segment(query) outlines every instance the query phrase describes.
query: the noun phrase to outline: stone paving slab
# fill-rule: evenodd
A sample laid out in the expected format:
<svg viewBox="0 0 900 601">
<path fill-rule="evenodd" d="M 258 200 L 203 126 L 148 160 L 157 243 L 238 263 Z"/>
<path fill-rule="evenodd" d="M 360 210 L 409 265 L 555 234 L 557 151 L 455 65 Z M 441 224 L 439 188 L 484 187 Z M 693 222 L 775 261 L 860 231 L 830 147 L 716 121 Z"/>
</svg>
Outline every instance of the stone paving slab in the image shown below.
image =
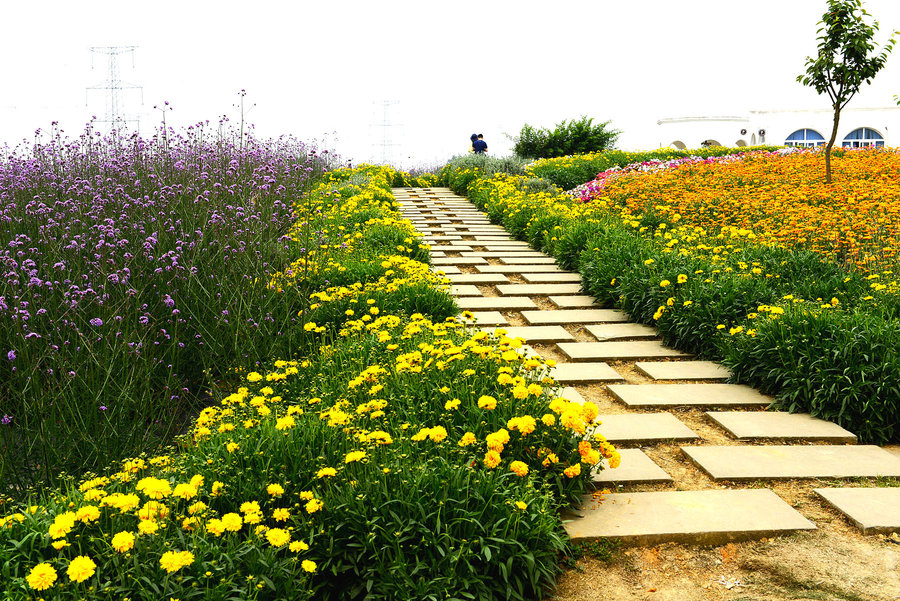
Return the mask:
<svg viewBox="0 0 900 601">
<path fill-rule="evenodd" d="M 743 480 L 811 478 L 891 477 L 900 477 L 900 459 L 875 445 L 853 445 L 849 446 L 827 445 L 760 445 L 756 446 L 703 446 L 681 447 L 686 456 L 715 480 Z"/>
<path fill-rule="evenodd" d="M 515 338 L 520 337 L 530 343 L 551 343 L 574 340 L 573 336 L 561 326 L 510 326 L 501 328 L 506 331 L 506 335 L 511 338 Z"/>
<path fill-rule="evenodd" d="M 497 287 L 501 295 L 548 295 L 553 294 L 558 295 L 573 294 L 577 294 L 581 292 L 581 284 L 566 284 L 513 284 L 501 285 Z"/>
<path fill-rule="evenodd" d="M 719 363 L 708 361 L 662 361 L 660 362 L 637 362 L 635 365 L 638 370 L 654 380 L 726 380 L 730 375 L 729 370 Z"/>
<path fill-rule="evenodd" d="M 580 308 L 588 308 L 595 307 L 599 304 L 593 297 L 584 295 L 575 295 L 571 296 L 550 296 L 549 300 L 561 309 Z"/>
<path fill-rule="evenodd" d="M 523 274 L 523 278 L 529 283 L 538 284 L 581 283 L 581 278 L 580 274 L 567 272 L 561 272 L 557 273 L 535 273 Z"/>
<path fill-rule="evenodd" d="M 556 260 L 552 257 L 509 257 L 505 258 L 500 258 L 502 262 L 509 265 L 531 265 L 556 264 Z"/>
<path fill-rule="evenodd" d="M 537 305 L 529 297 L 484 297 L 480 298 L 463 298 L 456 301 L 460 309 L 469 310 L 509 310 L 536 309 Z"/>
<path fill-rule="evenodd" d="M 900 532 L 900 488 L 849 488 L 818 488 L 813 491 L 822 498 L 830 505 L 843 514 L 858 528 L 865 534 L 890 534 L 894 532 Z"/>
<path fill-rule="evenodd" d="M 452 285 L 449 291 L 452 296 L 457 297 L 480 297 L 484 294 L 474 285 L 461 284 L 459 285 Z"/>
<path fill-rule="evenodd" d="M 503 251 L 466 251 L 461 253 L 463 257 L 473 256 L 471 257 L 493 258 L 524 257 L 543 257 L 544 255 L 535 251 L 516 251 L 507 250 Z"/>
<path fill-rule="evenodd" d="M 612 342 L 577 342 L 560 344 L 559 348 L 571 361 L 610 360 L 626 360 L 643 359 L 657 357 L 673 357 L 688 356 L 684 352 L 666 347 L 659 341 L 614 341 Z"/>
<path fill-rule="evenodd" d="M 700 438 L 696 433 L 670 413 L 666 412 L 654 413 L 599 414 L 596 421 L 600 423 L 598 430 L 610 443 L 626 443 L 633 444 L 656 443 L 664 441 L 683 442 L 696 440 Z"/>
<path fill-rule="evenodd" d="M 686 406 L 705 407 L 728 406 L 750 406 L 757 407 L 769 405 L 773 399 L 760 393 L 755 389 L 742 385 L 718 383 L 701 383 L 697 384 L 656 384 L 614 385 L 607 387 L 610 393 L 629 407 L 663 407 Z"/>
<path fill-rule="evenodd" d="M 569 387 L 564 387 L 559 396 L 569 401 L 574 402 L 580 405 L 584 405 L 586 401 L 584 398 L 574 387 L 568 386 Z"/>
<path fill-rule="evenodd" d="M 481 273 L 497 273 L 514 274 L 537 273 L 545 273 L 560 272 L 561 270 L 557 265 L 546 265 L 476 265 L 476 270 Z"/>
<path fill-rule="evenodd" d="M 441 251 L 433 251 L 433 249 L 430 253 L 431 258 L 440 258 L 445 257 L 447 256 L 445 252 Z"/>
<path fill-rule="evenodd" d="M 726 411 L 724 412 L 705 412 L 709 418 L 736 438 L 741 440 L 764 439 L 781 439 L 856 444 L 857 436 L 834 423 L 813 417 L 807 414 L 772 411 L 764 412 Z"/>
<path fill-rule="evenodd" d="M 598 362 L 591 362 L 589 363 L 559 363 L 551 369 L 549 375 L 561 384 L 585 384 L 590 383 L 622 381 L 625 379 L 606 363 Z"/>
<path fill-rule="evenodd" d="M 498 311 L 470 311 L 475 319 L 475 325 L 479 327 L 486 326 L 507 325 L 508 323 L 507 319 Z M 472 323 L 461 317 L 459 318 L 467 323 Z"/>
<path fill-rule="evenodd" d="M 435 236 L 427 236 L 423 237 L 423 241 L 430 244 L 430 243 L 446 241 L 461 241 L 462 237 L 458 235 L 439 235 Z"/>
<path fill-rule="evenodd" d="M 610 340 L 631 339 L 654 339 L 658 337 L 658 331 L 655 327 L 634 323 L 620 323 L 618 324 L 606 324 L 590 325 L 586 326 L 586 330 L 600 341 Z"/>
<path fill-rule="evenodd" d="M 472 247 L 463 245 L 453 244 L 439 244 L 435 245 L 430 245 L 430 251 L 455 252 L 461 252 L 470 251 Z"/>
<path fill-rule="evenodd" d="M 484 285 L 509 283 L 509 278 L 502 274 L 473 274 L 467 273 L 465 274 L 453 274 L 447 276 L 451 283 L 456 284 L 479 284 Z"/>
<path fill-rule="evenodd" d="M 626 314 L 618 310 L 602 309 L 575 309 L 573 310 L 539 311 L 522 311 L 523 318 L 531 325 L 568 324 L 583 324 L 609 322 L 625 322 L 628 318 Z"/>
<path fill-rule="evenodd" d="M 584 517 L 571 519 L 563 525 L 573 542 L 602 538 L 616 538 L 628 543 L 655 545 L 666 542 L 676 542 L 709 545 L 720 545 L 728 542 L 776 536 L 800 530 L 816 530 L 815 526 L 769 489 L 739 490 L 670 491 L 608 494 L 599 502 L 590 495 L 584 497 L 582 511 Z"/>
<path fill-rule="evenodd" d="M 486 249 L 490 251 L 495 250 L 505 250 L 511 248 L 531 249 L 531 247 L 527 242 L 514 240 L 507 240 L 503 241 L 497 241 L 484 245 Z"/>
<path fill-rule="evenodd" d="M 609 468 L 607 459 L 602 459 L 601 464 L 603 469 L 593 473 L 592 483 L 599 487 L 608 484 L 642 484 L 669 483 L 673 482 L 673 478 L 640 449 L 618 449 L 622 460 L 618 468 Z"/>
<path fill-rule="evenodd" d="M 441 272 L 445 275 L 458 274 L 462 273 L 459 267 L 446 265 L 447 266 L 440 266 L 434 267 L 430 270 L 435 273 L 441 273 Z"/>
<path fill-rule="evenodd" d="M 487 260 L 479 257 L 446 257 L 433 259 L 431 263 L 435 266 L 450 265 L 460 266 L 461 265 L 480 265 L 487 264 Z"/>
</svg>

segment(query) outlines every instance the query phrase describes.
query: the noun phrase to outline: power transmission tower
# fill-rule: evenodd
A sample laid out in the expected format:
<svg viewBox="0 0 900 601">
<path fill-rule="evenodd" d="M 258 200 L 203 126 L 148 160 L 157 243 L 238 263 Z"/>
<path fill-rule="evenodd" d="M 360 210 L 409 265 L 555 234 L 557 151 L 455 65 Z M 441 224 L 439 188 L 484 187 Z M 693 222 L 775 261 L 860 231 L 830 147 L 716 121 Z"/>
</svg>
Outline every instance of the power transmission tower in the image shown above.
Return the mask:
<svg viewBox="0 0 900 601">
<path fill-rule="evenodd" d="M 105 118 L 97 121 L 109 124 L 109 130 L 122 130 L 128 122 L 134 123 L 139 131 L 139 120 L 135 118 L 128 119 L 124 113 L 119 94 L 124 90 L 139 90 L 141 94 L 141 101 L 143 105 L 143 87 L 121 81 L 119 70 L 119 56 L 130 53 L 132 57 L 132 67 L 134 67 L 134 52 L 137 46 L 99 46 L 90 48 L 92 55 L 92 69 L 94 64 L 93 55 L 105 55 L 107 59 L 107 81 L 86 88 L 86 106 L 88 99 L 88 93 L 92 90 L 106 90 L 106 105 Z"/>
<path fill-rule="evenodd" d="M 381 128 L 381 141 L 373 143 L 373 146 L 381 149 L 381 164 L 387 165 L 393 162 L 394 147 L 399 145 L 393 142 L 392 130 L 397 124 L 392 122 L 390 118 L 390 111 L 392 106 L 399 104 L 399 101 L 385 100 L 382 102 L 383 110 L 381 121 L 374 124 L 375 127 Z"/>
</svg>

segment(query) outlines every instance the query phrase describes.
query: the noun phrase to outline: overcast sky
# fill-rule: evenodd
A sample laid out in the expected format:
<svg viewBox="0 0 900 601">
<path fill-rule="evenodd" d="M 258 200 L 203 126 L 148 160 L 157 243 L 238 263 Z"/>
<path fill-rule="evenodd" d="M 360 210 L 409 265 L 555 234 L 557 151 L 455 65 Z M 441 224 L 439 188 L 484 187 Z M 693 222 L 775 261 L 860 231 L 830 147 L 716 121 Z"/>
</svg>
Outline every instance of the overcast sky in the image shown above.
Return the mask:
<svg viewBox="0 0 900 601">
<path fill-rule="evenodd" d="M 587 115 L 623 131 L 618 146 L 632 149 L 657 147 L 656 120 L 666 117 L 743 114 L 752 109 L 828 108 L 827 99 L 795 82 L 807 56 L 816 52 L 816 31 L 826 0 L 637 0 L 542 1 L 456 0 L 452 2 L 402 1 L 242 2 L 193 0 L 141 2 L 34 1 L 4 4 L 0 52 L 4 58 L 3 93 L 0 102 L 0 141 L 14 144 L 58 119 L 68 134 L 76 135 L 91 116 L 105 117 L 106 91 L 85 91 L 107 81 L 107 57 L 90 53 L 91 46 L 137 46 L 136 52 L 119 57 L 120 79 L 143 88 L 119 92 L 120 103 L 147 134 L 160 119 L 151 106 L 170 101 L 169 122 L 184 125 L 226 114 L 235 121 L 239 90 L 247 89 L 248 119 L 262 136 L 290 135 L 323 141 L 354 161 L 381 158 L 385 129 L 396 146 L 390 148 L 394 161 L 406 167 L 437 163 L 466 150 L 470 133 L 483 133 L 493 154 L 507 154 L 512 143 L 503 134 L 516 134 L 524 123 L 549 127 L 562 120 Z M 893 106 L 893 94 L 900 94 L 900 56 L 892 56 L 873 84 L 852 101 L 850 107 Z M 900 26 L 899 0 L 865 0 L 866 9 L 881 22 L 879 42 Z M 387 118 L 393 127 L 384 128 L 384 101 L 390 101 Z"/>
</svg>

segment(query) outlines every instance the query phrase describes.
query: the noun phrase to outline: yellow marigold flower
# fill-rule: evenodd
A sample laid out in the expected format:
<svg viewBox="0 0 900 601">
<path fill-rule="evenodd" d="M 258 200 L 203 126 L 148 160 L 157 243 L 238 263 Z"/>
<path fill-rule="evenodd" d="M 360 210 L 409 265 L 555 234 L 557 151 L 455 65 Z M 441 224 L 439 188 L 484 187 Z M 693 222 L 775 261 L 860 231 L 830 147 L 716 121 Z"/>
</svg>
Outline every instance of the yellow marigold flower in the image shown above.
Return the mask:
<svg viewBox="0 0 900 601">
<path fill-rule="evenodd" d="M 192 504 L 188 507 L 188 513 L 192 515 L 202 514 L 208 507 L 203 501 L 199 501 Z"/>
<path fill-rule="evenodd" d="M 206 531 L 218 537 L 225 532 L 225 526 L 221 519 L 214 518 L 207 521 L 206 526 Z"/>
<path fill-rule="evenodd" d="M 458 441 L 458 446 L 463 447 L 468 446 L 477 442 L 475 435 L 471 432 L 466 432 L 461 438 L 459 442 Z"/>
<path fill-rule="evenodd" d="M 224 488 L 224 483 L 219 481 L 214 481 L 211 490 L 211 496 L 218 496 Z"/>
<path fill-rule="evenodd" d="M 311 491 L 302 491 L 299 493 L 299 497 L 304 500 L 309 500 L 314 498 L 314 493 Z"/>
<path fill-rule="evenodd" d="M 140 520 L 138 524 L 138 531 L 142 534 L 148 535 L 156 533 L 159 529 L 159 525 L 157 521 L 153 520 Z"/>
<path fill-rule="evenodd" d="M 160 499 L 170 495 L 172 491 L 169 481 L 151 477 L 146 477 L 138 481 L 135 489 L 152 499 Z"/>
<path fill-rule="evenodd" d="M 43 562 L 34 566 L 26 577 L 26 580 L 31 588 L 38 591 L 42 591 L 52 587 L 58 577 L 55 569 L 48 563 Z"/>
<path fill-rule="evenodd" d="M 263 376 L 257 372 L 253 371 L 255 372 L 250 372 L 247 376 L 247 380 L 252 383 L 254 383 L 262 380 Z"/>
<path fill-rule="evenodd" d="M 133 548 L 135 539 L 133 533 L 126 531 L 121 531 L 112 537 L 111 545 L 118 553 L 125 553 L 129 551 Z"/>
<path fill-rule="evenodd" d="M 221 521 L 226 531 L 238 532 L 241 528 L 244 521 L 239 514 L 231 512 L 232 513 L 227 513 L 222 516 Z"/>
<path fill-rule="evenodd" d="M 425 427 L 422 428 L 415 434 L 411 437 L 411 440 L 416 442 L 425 440 L 428 436 L 430 432 L 430 428 Z"/>
<path fill-rule="evenodd" d="M 229 442 L 226 446 L 226 450 L 230 453 L 231 453 L 240 448 L 239 444 L 238 444 L 234 442 Z"/>
<path fill-rule="evenodd" d="M 84 492 L 84 499 L 89 502 L 96 501 L 101 499 L 107 495 L 106 491 L 99 489 L 92 489 Z"/>
<path fill-rule="evenodd" d="M 501 429 L 496 432 L 487 435 L 486 440 L 488 448 L 497 451 L 498 453 L 502 451 L 504 445 L 508 443 L 510 438 L 507 429 Z"/>
<path fill-rule="evenodd" d="M 516 501 L 515 504 L 517 508 L 518 509 L 523 511 L 527 509 L 528 505 L 524 502 L 520 501 Z"/>
<path fill-rule="evenodd" d="M 685 274 L 679 274 L 677 277 L 677 282 L 678 284 L 682 284 L 686 282 L 688 278 L 689 277 Z"/>
<path fill-rule="evenodd" d="M 594 421 L 597 417 L 599 413 L 598 407 L 592 402 L 589 401 L 584 403 L 582 407 L 582 415 L 586 423 L 590 423 Z"/>
<path fill-rule="evenodd" d="M 660 282 L 660 286 L 664 288 L 670 285 L 670 281 L 665 279 Z"/>
<path fill-rule="evenodd" d="M 284 430 L 289 429 L 294 427 L 296 423 L 295 418 L 291 415 L 287 415 L 276 420 L 276 424 L 275 426 L 277 430 Z"/>
<path fill-rule="evenodd" d="M 288 520 L 290 516 L 290 511 L 285 508 L 277 508 L 272 511 L 272 516 L 275 521 L 283 522 Z"/>
<path fill-rule="evenodd" d="M 98 520 L 100 516 L 100 512 L 97 506 L 91 505 L 87 505 L 78 509 L 76 513 L 76 520 L 80 521 L 84 523 L 89 523 Z"/>
<path fill-rule="evenodd" d="M 528 394 L 528 390 L 526 386 L 520 384 L 515 386 L 512 391 L 514 398 L 521 400 L 527 398 Z"/>
<path fill-rule="evenodd" d="M 500 464 L 501 460 L 500 453 L 494 450 L 489 450 L 485 455 L 483 462 L 485 466 L 492 469 L 496 467 Z"/>
<path fill-rule="evenodd" d="M 160 559 L 160 566 L 171 574 L 193 563 L 194 559 L 193 553 L 186 551 L 177 552 L 175 551 L 169 551 L 164 553 Z"/>
<path fill-rule="evenodd" d="M 580 464 L 574 464 L 564 470 L 564 474 L 569 478 L 573 478 L 581 474 L 581 469 Z"/>
<path fill-rule="evenodd" d="M 610 468 L 615 468 L 619 467 L 621 460 L 621 456 L 618 451 L 614 451 L 612 455 L 608 460 Z"/>
<path fill-rule="evenodd" d="M 482 395 L 477 402 L 479 408 L 483 409 L 492 410 L 496 408 L 497 402 L 495 398 L 491 396 L 487 395 Z"/>
<path fill-rule="evenodd" d="M 549 427 L 555 425 L 556 421 L 555 415 L 549 413 L 544 415 L 540 418 L 543 424 Z"/>
<path fill-rule="evenodd" d="M 337 469 L 330 467 L 326 467 L 319 470 L 316 474 L 317 478 L 330 477 L 334 477 L 337 473 Z"/>
<path fill-rule="evenodd" d="M 346 454 L 344 462 L 347 464 L 359 461 L 366 457 L 366 451 L 352 451 Z"/>
<path fill-rule="evenodd" d="M 283 487 L 280 484 L 274 483 L 267 486 L 267 493 L 272 496 L 276 496 L 283 495 L 285 491 Z"/>
<path fill-rule="evenodd" d="M 317 499 L 310 499 L 305 505 L 305 510 L 310 514 L 314 513 L 320 510 L 324 506 L 323 502 Z"/>
<path fill-rule="evenodd" d="M 510 470 L 518 476 L 523 477 L 527 475 L 529 471 L 528 465 L 521 461 L 513 461 L 510 465 Z"/>
<path fill-rule="evenodd" d="M 70 545 L 69 544 L 65 539 L 63 539 L 61 540 L 54 541 L 51 545 L 54 549 L 59 550 L 60 550 Z"/>
<path fill-rule="evenodd" d="M 308 550 L 309 548 L 308 544 L 303 541 L 295 541 L 290 543 L 289 548 L 290 552 L 298 552 Z"/>
<path fill-rule="evenodd" d="M 454 398 L 454 399 L 447 401 L 444 406 L 445 410 L 453 410 L 459 407 L 461 402 L 459 398 Z"/>
<path fill-rule="evenodd" d="M 245 514 L 254 513 L 258 513 L 261 511 L 261 507 L 257 501 L 248 501 L 241 504 L 239 508 L 241 512 Z"/>
<path fill-rule="evenodd" d="M 439 443 L 446 439 L 448 435 L 446 429 L 442 426 L 437 426 L 430 429 L 429 434 L 429 438 L 434 442 Z"/>
<path fill-rule="evenodd" d="M 173 491 L 172 495 L 185 500 L 189 500 L 197 495 L 198 491 L 196 487 L 191 484 L 187 483 L 182 483 L 177 485 Z"/>
<path fill-rule="evenodd" d="M 310 560 L 305 560 L 300 564 L 303 570 L 309 573 L 314 573 L 317 567 L 316 563 Z"/>
<path fill-rule="evenodd" d="M 550 451 L 546 458 L 542 462 L 543 467 L 548 467 L 551 465 L 559 462 L 558 456 Z"/>
<path fill-rule="evenodd" d="M 88 557 L 83 555 L 79 555 L 70 561 L 67 571 L 67 575 L 71 581 L 78 583 L 82 582 L 93 576 L 96 570 L 96 563 Z"/>
<path fill-rule="evenodd" d="M 290 533 L 283 529 L 279 528 L 274 528 L 266 531 L 266 538 L 271 545 L 275 547 L 281 547 L 289 543 L 291 538 Z"/>
<path fill-rule="evenodd" d="M 560 397 L 554 399 L 550 402 L 549 407 L 553 412 L 559 414 L 563 412 L 568 405 L 568 401 Z"/>
<path fill-rule="evenodd" d="M 543 393 L 543 389 L 538 383 L 533 383 L 528 385 L 527 390 L 529 395 L 538 396 Z"/>
<path fill-rule="evenodd" d="M 579 412 L 575 411 L 565 411 L 560 418 L 560 423 L 565 427 L 576 432 L 581 433 L 585 433 L 585 421 Z"/>
</svg>

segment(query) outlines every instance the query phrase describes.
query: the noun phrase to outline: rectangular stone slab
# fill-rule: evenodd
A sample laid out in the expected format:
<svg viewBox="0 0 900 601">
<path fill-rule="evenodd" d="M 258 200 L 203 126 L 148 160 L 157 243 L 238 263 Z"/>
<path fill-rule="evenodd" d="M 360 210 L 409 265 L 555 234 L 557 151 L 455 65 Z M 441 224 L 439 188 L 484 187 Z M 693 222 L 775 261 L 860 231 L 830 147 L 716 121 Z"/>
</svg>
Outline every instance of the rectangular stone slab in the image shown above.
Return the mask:
<svg viewBox="0 0 900 601">
<path fill-rule="evenodd" d="M 602 459 L 601 464 L 603 469 L 594 472 L 592 481 L 595 486 L 601 487 L 608 484 L 640 484 L 669 483 L 673 481 L 672 477 L 668 474 L 640 449 L 620 449 L 621 463 L 617 468 L 608 468 L 608 460 Z"/>
<path fill-rule="evenodd" d="M 800 530 L 815 530 L 816 526 L 795 510 L 769 489 L 739 490 L 670 491 L 608 494 L 599 502 L 589 495 L 584 497 L 582 511 L 584 517 L 571 519 L 563 525 L 573 542 L 610 537 L 631 544 L 654 545 L 671 542 L 706 545 L 717 545 L 733 541 L 756 539 L 781 535 Z"/>
<path fill-rule="evenodd" d="M 558 396 L 559 396 L 571 402 L 574 402 L 580 405 L 584 405 L 586 401 L 584 398 L 574 387 L 569 386 L 564 388 Z"/>
<path fill-rule="evenodd" d="M 529 343 L 549 343 L 574 340 L 573 336 L 561 326 L 511 326 L 500 328 L 506 331 L 506 335 L 511 338 L 522 338 Z"/>
<path fill-rule="evenodd" d="M 437 266 L 431 268 L 431 271 L 438 274 L 443 273 L 444 275 L 455 274 L 460 274 L 462 270 L 455 266 Z"/>
<path fill-rule="evenodd" d="M 505 325 L 509 323 L 504 316 L 498 311 L 471 311 L 472 314 L 475 320 L 475 324 L 477 327 L 486 326 Z M 458 316 L 459 319 L 465 323 L 472 323 L 471 321 L 465 320 L 462 316 Z"/>
<path fill-rule="evenodd" d="M 900 488 L 863 488 L 818 488 L 813 491 L 822 498 L 830 505 L 843 514 L 858 528 L 865 534 L 890 534 L 894 532 L 900 532 Z"/>
<path fill-rule="evenodd" d="M 450 282 L 454 284 L 480 284 L 484 285 L 495 284 L 509 283 L 509 278 L 502 274 L 473 274 L 468 273 L 464 274 L 455 274 L 447 276 Z"/>
<path fill-rule="evenodd" d="M 608 309 L 576 309 L 572 310 L 565 310 L 523 311 L 522 315 L 529 324 L 535 325 L 558 324 L 578 324 L 612 322 L 623 322 L 628 320 L 627 315 L 621 311 Z"/>
<path fill-rule="evenodd" d="M 535 251 L 507 251 L 471 251 L 461 252 L 462 256 L 470 256 L 486 258 L 499 258 L 501 259 L 509 257 L 543 257 L 544 255 Z"/>
<path fill-rule="evenodd" d="M 557 265 L 477 265 L 476 270 L 481 273 L 498 273 L 513 274 L 536 273 L 543 273 L 560 272 L 561 270 Z"/>
<path fill-rule="evenodd" d="M 809 414 L 789 413 L 778 411 L 726 411 L 724 412 L 705 412 L 710 419 L 735 437 L 742 440 L 761 439 L 793 439 L 807 441 L 820 441 L 855 444 L 857 440 L 856 435 L 831 422 L 811 417 Z"/>
<path fill-rule="evenodd" d="M 581 284 L 509 284 L 497 286 L 501 295 L 524 295 L 577 294 L 581 291 Z"/>
<path fill-rule="evenodd" d="M 660 362 L 637 362 L 635 365 L 637 369 L 654 380 L 726 380 L 730 375 L 729 370 L 719 363 L 708 361 L 662 361 Z"/>
<path fill-rule="evenodd" d="M 462 237 L 458 235 L 438 235 L 434 236 L 427 236 L 423 238 L 423 241 L 427 243 L 431 243 L 447 241 L 461 241 Z"/>
<path fill-rule="evenodd" d="M 615 385 L 607 387 L 610 393 L 629 407 L 666 407 L 685 406 L 708 407 L 723 406 L 750 406 L 757 407 L 769 405 L 773 399 L 760 393 L 755 389 L 742 385 L 714 383 L 704 384 L 657 384 Z"/>
<path fill-rule="evenodd" d="M 438 244 L 429 246 L 431 251 L 456 252 L 460 252 L 471 251 L 471 246 L 467 246 L 454 244 Z"/>
<path fill-rule="evenodd" d="M 457 305 L 460 309 L 477 310 L 509 310 L 536 309 L 537 307 L 533 301 L 527 297 L 482 297 L 480 298 L 463 298 L 457 300 Z"/>
<path fill-rule="evenodd" d="M 509 265 L 532 265 L 555 264 L 556 260 L 552 257 L 510 257 L 506 258 L 501 258 L 502 262 Z"/>
<path fill-rule="evenodd" d="M 550 370 L 550 376 L 558 382 L 562 384 L 581 384 L 601 382 L 622 381 L 625 379 L 606 363 L 590 362 L 592 363 L 559 363 Z"/>
<path fill-rule="evenodd" d="M 654 443 L 665 441 L 684 442 L 699 439 L 698 435 L 673 415 L 667 412 L 659 413 L 635 413 L 598 415 L 597 420 L 600 424 L 597 429 L 610 443 L 627 443 L 631 444 Z"/>
<path fill-rule="evenodd" d="M 484 258 L 476 257 L 444 257 L 442 258 L 436 258 L 432 260 L 432 265 L 436 266 L 449 265 L 459 266 L 460 265 L 472 265 L 487 264 L 487 262 Z"/>
<path fill-rule="evenodd" d="M 462 285 L 452 285 L 449 291 L 452 296 L 459 297 L 479 297 L 484 295 L 476 286 L 472 285 L 460 284 Z"/>
<path fill-rule="evenodd" d="M 656 328 L 648 325 L 633 323 L 623 323 L 619 324 L 603 324 L 589 325 L 585 327 L 588 332 L 599 340 L 604 341 L 622 339 L 654 339 L 658 337 L 658 332 Z"/>
<path fill-rule="evenodd" d="M 550 295 L 549 299 L 553 304 L 562 309 L 579 308 L 588 308 L 598 306 L 597 302 L 593 297 L 584 295 L 560 296 Z"/>
<path fill-rule="evenodd" d="M 874 445 L 852 445 L 848 446 L 828 445 L 762 445 L 758 446 L 709 446 L 681 447 L 682 451 L 699 467 L 715 480 L 738 480 L 816 478 L 887 477 L 900 477 L 900 458 Z"/>
<path fill-rule="evenodd" d="M 486 250 L 504 250 L 510 248 L 515 248 L 530 249 L 531 247 L 527 242 L 514 240 L 506 240 L 504 241 L 495 241 L 485 245 Z"/>
<path fill-rule="evenodd" d="M 559 344 L 559 348 L 571 361 L 580 361 L 599 360 L 603 361 L 614 360 L 625 360 L 642 359 L 654 357 L 673 357 L 686 356 L 684 352 L 666 347 L 657 341 L 623 341 L 621 342 L 580 342 Z"/>
<path fill-rule="evenodd" d="M 579 283 L 581 282 L 581 278 L 580 274 L 567 272 L 561 272 L 559 273 L 545 273 L 523 274 L 523 278 L 529 283 L 538 284 Z"/>
</svg>

